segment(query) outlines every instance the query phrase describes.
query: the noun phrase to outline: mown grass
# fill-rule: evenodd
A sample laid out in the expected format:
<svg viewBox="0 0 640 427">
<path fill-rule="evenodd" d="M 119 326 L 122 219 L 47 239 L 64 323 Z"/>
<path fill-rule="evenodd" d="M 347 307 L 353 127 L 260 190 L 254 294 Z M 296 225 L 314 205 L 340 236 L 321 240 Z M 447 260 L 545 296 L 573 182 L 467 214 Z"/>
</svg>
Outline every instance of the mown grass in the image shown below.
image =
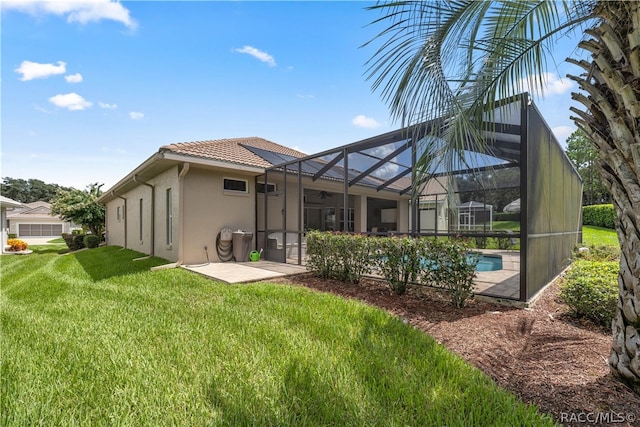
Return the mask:
<svg viewBox="0 0 640 427">
<path fill-rule="evenodd" d="M 615 230 L 611 229 L 585 225 L 583 228 L 583 243 L 588 246 L 593 245 L 612 246 L 619 247 L 619 243 L 617 235 Z"/>
<path fill-rule="evenodd" d="M 380 425 L 506 425 L 515 426 L 552 425 L 552 420 L 497 387 L 487 376 L 450 353 L 427 336 L 381 310 L 356 302 L 298 287 L 262 284 L 232 286 L 214 282 L 182 269 L 148 272 L 149 267 L 165 262 L 157 257 L 133 262 L 139 253 L 110 246 L 63 255 L 44 247 L 27 256 L 2 256 L 1 315 L 2 333 L 0 419 L 2 426 L 46 425 Z"/>
<path fill-rule="evenodd" d="M 593 245 L 614 246 L 619 247 L 618 239 L 615 230 L 612 229 L 583 225 L 583 244 L 589 246 Z M 516 221 L 495 221 L 493 224 L 493 230 L 503 230 L 520 231 L 520 223 Z"/>
</svg>

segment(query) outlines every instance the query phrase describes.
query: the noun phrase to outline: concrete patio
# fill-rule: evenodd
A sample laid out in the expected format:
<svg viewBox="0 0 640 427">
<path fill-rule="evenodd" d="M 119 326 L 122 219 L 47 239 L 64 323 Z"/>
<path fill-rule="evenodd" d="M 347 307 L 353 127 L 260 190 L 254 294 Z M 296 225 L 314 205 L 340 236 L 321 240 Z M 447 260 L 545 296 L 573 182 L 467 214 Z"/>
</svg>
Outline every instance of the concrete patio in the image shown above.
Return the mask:
<svg viewBox="0 0 640 427">
<path fill-rule="evenodd" d="M 308 272 L 306 267 L 302 266 L 266 261 L 260 261 L 256 262 L 240 262 L 211 263 L 199 265 L 183 266 L 186 269 L 201 274 L 210 278 L 230 284 L 245 283 L 258 281 L 304 273 Z"/>
</svg>

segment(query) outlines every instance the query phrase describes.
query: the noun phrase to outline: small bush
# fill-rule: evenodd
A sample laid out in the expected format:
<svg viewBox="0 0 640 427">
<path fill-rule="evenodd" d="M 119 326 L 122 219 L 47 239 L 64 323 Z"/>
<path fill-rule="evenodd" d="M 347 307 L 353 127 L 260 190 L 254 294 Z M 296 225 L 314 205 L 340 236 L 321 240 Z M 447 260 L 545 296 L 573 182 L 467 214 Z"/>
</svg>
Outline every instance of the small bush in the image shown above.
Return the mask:
<svg viewBox="0 0 640 427">
<path fill-rule="evenodd" d="M 74 234 L 62 233 L 62 237 L 70 250 L 77 250 L 81 249 L 85 247 L 84 240 L 85 234 Z"/>
<path fill-rule="evenodd" d="M 572 268 L 565 276 L 560 295 L 562 300 L 568 305 L 577 317 L 585 317 L 605 326 L 609 324 L 615 315 L 618 296 L 618 288 L 617 279 L 619 271 L 619 263 L 609 261 L 598 261 L 576 260 Z"/>
<path fill-rule="evenodd" d="M 17 234 L 15 233 L 8 233 L 8 239 L 15 239 L 17 238 Z"/>
<path fill-rule="evenodd" d="M 371 272 L 370 264 L 371 238 L 365 236 L 313 231 L 307 234 L 307 268 L 318 276 L 325 279 L 330 278 L 357 284 L 362 276 Z"/>
<path fill-rule="evenodd" d="M 84 245 L 88 248 L 96 248 L 98 247 L 100 242 L 100 238 L 96 235 L 90 234 L 84 236 L 83 241 Z"/>
<path fill-rule="evenodd" d="M 11 238 L 7 240 L 7 245 L 10 247 L 9 250 L 14 252 L 23 251 L 27 249 L 28 245 L 23 241 L 15 238 Z"/>
<path fill-rule="evenodd" d="M 486 249 L 488 244 L 488 238 L 485 236 L 474 236 L 473 238 L 475 245 L 476 248 L 481 249 Z"/>
<path fill-rule="evenodd" d="M 473 280 L 476 275 L 475 269 L 478 262 L 479 258 L 473 254 L 469 252 L 469 248 L 463 241 L 457 240 L 447 240 L 435 239 L 430 242 L 428 249 L 428 258 L 430 261 L 430 267 L 423 270 L 423 280 L 436 286 L 446 289 L 450 296 L 452 303 L 458 308 L 463 308 L 467 300 L 473 297 L 473 289 L 474 285 Z"/>
<path fill-rule="evenodd" d="M 402 238 L 394 237 L 383 238 L 377 239 L 376 243 L 378 255 L 375 260 L 376 266 L 391 288 L 397 295 L 401 295 L 405 293 L 409 282 L 415 282 L 419 274 L 421 258 L 419 248 L 425 240 L 405 237 Z"/>
<path fill-rule="evenodd" d="M 504 237 L 497 237 L 494 239 L 497 247 L 498 249 L 505 250 L 511 249 L 514 245 L 513 241 L 514 239 L 509 231 L 506 231 Z"/>
<path fill-rule="evenodd" d="M 614 261 L 619 262 L 621 253 L 620 248 L 615 246 L 597 245 L 592 245 L 587 247 L 588 250 L 580 252 L 578 249 L 575 253 L 575 258 L 590 261 Z"/>
<path fill-rule="evenodd" d="M 80 229 L 73 229 L 71 233 L 73 235 L 85 235 L 84 230 Z"/>
<path fill-rule="evenodd" d="M 612 204 L 604 204 L 602 205 L 598 205 L 584 206 L 582 211 L 583 215 L 583 225 L 588 225 L 606 228 L 615 229 L 616 212 Z"/>
</svg>

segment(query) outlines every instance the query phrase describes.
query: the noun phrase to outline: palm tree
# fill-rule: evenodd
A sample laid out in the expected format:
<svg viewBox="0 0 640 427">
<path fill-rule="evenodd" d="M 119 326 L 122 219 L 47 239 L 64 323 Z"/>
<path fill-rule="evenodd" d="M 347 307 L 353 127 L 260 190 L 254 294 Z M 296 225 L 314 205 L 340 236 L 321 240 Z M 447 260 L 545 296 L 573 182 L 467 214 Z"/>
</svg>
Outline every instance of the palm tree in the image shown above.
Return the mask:
<svg viewBox="0 0 640 427">
<path fill-rule="evenodd" d="M 480 124 L 483 120 L 491 122 L 498 101 L 525 91 L 525 82 L 544 90 L 544 76 L 553 57 L 554 44 L 570 32 L 582 30 L 585 36 L 577 45 L 589 59 L 566 59 L 583 70 L 584 74 L 567 76 L 577 83 L 582 92 L 571 94 L 583 109 L 571 107 L 575 124 L 588 135 L 598 152 L 598 168 L 612 196 L 617 214 L 616 228 L 621 247 L 617 317 L 612 321 L 613 343 L 609 362 L 612 372 L 640 391 L 640 1 L 533 1 L 515 0 L 485 1 L 442 1 L 430 0 L 381 3 L 369 8 L 382 13 L 373 23 L 384 28 L 368 45 L 378 45 L 368 64 L 373 89 L 379 91 L 390 107 L 392 118 L 410 129 L 429 120 L 443 125 L 433 127 L 432 133 L 448 143 L 442 154 L 452 158 L 469 144 L 482 147 L 483 142 Z M 428 170 L 427 163 L 435 157 L 432 150 L 426 149 L 418 170 Z"/>
</svg>

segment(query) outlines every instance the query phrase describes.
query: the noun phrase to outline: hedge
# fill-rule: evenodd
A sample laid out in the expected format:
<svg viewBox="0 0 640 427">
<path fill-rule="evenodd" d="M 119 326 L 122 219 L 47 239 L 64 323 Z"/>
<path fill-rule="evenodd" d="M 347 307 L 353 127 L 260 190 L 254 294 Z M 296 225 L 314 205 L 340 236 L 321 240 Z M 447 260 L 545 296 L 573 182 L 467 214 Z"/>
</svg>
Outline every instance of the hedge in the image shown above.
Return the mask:
<svg viewBox="0 0 640 427">
<path fill-rule="evenodd" d="M 307 267 L 311 272 L 320 277 L 356 283 L 365 275 L 377 274 L 383 277 L 395 294 L 401 295 L 406 292 L 408 285 L 418 283 L 445 289 L 456 307 L 463 307 L 467 299 L 473 296 L 472 290 L 477 258 L 469 255 L 469 246 L 461 240 L 448 240 L 428 238 L 388 237 L 373 237 L 327 232 L 312 231 L 307 234 Z"/>
<path fill-rule="evenodd" d="M 583 206 L 583 225 L 588 225 L 606 228 L 615 229 L 615 225 L 616 213 L 613 204 L 603 204 L 599 205 Z"/>
<path fill-rule="evenodd" d="M 585 317 L 605 326 L 609 325 L 614 316 L 618 299 L 618 283 L 619 263 L 614 261 L 590 261 L 581 259 L 575 261 L 571 269 L 565 276 L 561 289 L 561 298 L 571 309 L 576 317 Z"/>
<path fill-rule="evenodd" d="M 70 250 L 76 250 L 81 249 L 85 247 L 84 239 L 85 235 L 83 234 L 74 234 L 62 233 L 62 237 Z"/>
</svg>

